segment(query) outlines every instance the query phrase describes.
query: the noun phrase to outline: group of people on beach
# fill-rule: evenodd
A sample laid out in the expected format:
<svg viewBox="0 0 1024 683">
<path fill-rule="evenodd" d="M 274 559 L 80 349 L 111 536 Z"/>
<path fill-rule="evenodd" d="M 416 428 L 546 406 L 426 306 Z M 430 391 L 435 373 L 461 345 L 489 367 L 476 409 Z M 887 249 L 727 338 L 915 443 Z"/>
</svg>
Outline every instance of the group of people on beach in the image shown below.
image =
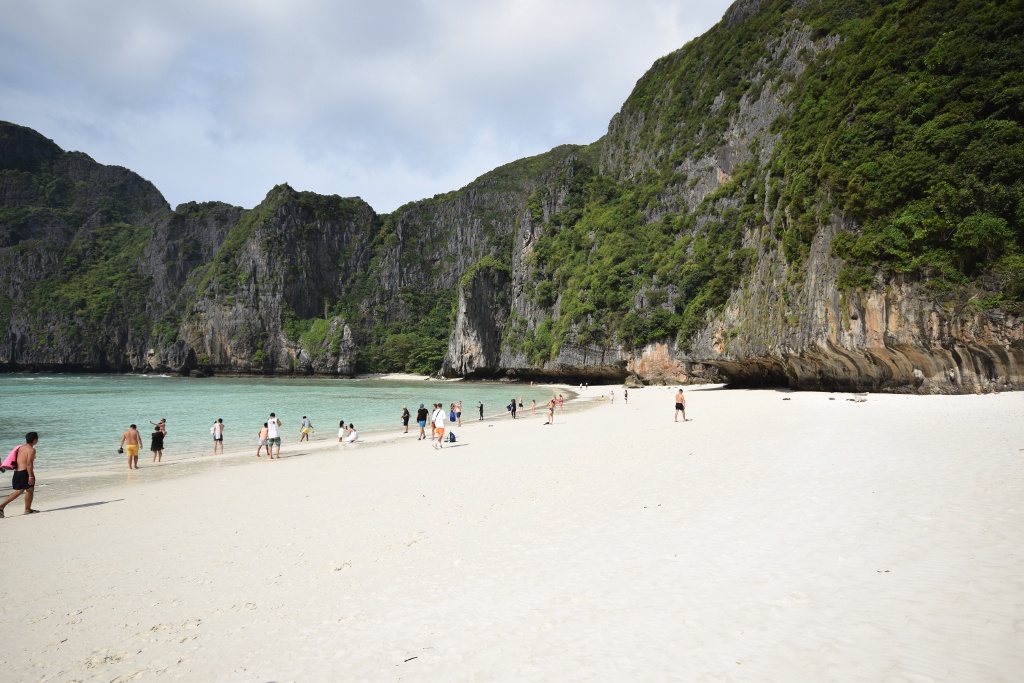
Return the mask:
<svg viewBox="0 0 1024 683">
<path fill-rule="evenodd" d="M 0 519 L 4 516 L 5 506 L 25 494 L 25 514 L 38 512 L 31 508 L 35 484 L 34 466 L 39 436 L 37 432 L 28 432 L 24 443 L 12 450 L 0 465 L 0 473 L 13 469 L 12 493 L 0 504 Z M 449 431 L 449 425 L 462 427 L 462 400 L 451 403 L 446 414 L 442 403 L 433 403 L 430 411 L 421 403 L 416 413 L 416 422 L 419 427 L 419 440 L 427 440 L 429 423 L 429 438 L 434 449 L 442 449 L 447 433 L 450 442 L 455 442 L 455 435 Z M 272 411 L 258 434 L 257 458 L 265 450 L 269 459 L 280 459 L 282 421 Z M 129 469 L 138 469 L 139 452 L 143 444 L 143 438 L 136 424 L 132 424 L 122 434 L 117 453 L 126 453 Z M 153 463 L 161 463 L 167 432 L 167 419 L 163 418 L 156 422 L 151 422 L 150 447 Z M 345 444 L 356 443 L 360 438 L 354 423 L 339 422 L 338 442 Z M 213 439 L 214 453 L 224 453 L 224 421 L 219 417 L 210 428 Z M 675 420 L 686 422 L 686 400 L 681 386 L 674 396 Z M 560 394 L 547 401 L 547 425 L 553 424 L 555 413 L 564 409 L 564 397 Z M 309 441 L 314 429 L 309 416 L 302 416 L 299 442 Z M 506 408 L 513 419 L 524 407 L 524 397 L 512 398 Z M 403 406 L 401 417 L 404 433 L 408 433 L 411 414 L 407 406 Z M 478 401 L 477 408 L 479 420 L 484 420 L 484 404 Z M 530 405 L 531 415 L 535 414 L 537 401 L 533 399 Z M 623 390 L 623 401 L 628 403 L 628 389 Z M 614 403 L 614 390 L 610 390 L 611 400 Z"/>
</svg>

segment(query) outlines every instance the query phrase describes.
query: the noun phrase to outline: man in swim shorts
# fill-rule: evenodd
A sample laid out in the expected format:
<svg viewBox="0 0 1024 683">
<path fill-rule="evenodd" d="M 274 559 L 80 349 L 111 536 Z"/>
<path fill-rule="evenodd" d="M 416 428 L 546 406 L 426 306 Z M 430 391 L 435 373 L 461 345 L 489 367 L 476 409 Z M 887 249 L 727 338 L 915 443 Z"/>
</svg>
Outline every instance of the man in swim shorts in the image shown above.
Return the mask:
<svg viewBox="0 0 1024 683">
<path fill-rule="evenodd" d="M 426 438 L 425 428 L 428 420 L 428 412 L 424 404 L 420 404 L 419 408 L 417 411 L 417 423 L 420 429 L 418 440 L 422 440 Z"/>
<path fill-rule="evenodd" d="M 442 448 L 445 431 L 445 414 L 441 404 L 435 404 L 436 408 L 433 417 L 434 438 L 436 438 L 436 444 L 431 444 L 436 448 Z"/>
<path fill-rule="evenodd" d="M 218 419 L 211 428 L 211 431 L 213 435 L 213 454 L 216 456 L 218 445 L 219 443 L 221 455 L 224 453 L 223 446 L 223 437 L 224 425 L 222 419 Z"/>
<path fill-rule="evenodd" d="M 682 388 L 680 386 L 675 397 L 675 417 L 674 421 L 678 422 L 678 417 L 681 412 L 684 422 L 686 421 L 685 408 L 685 400 Z"/>
<path fill-rule="evenodd" d="M 129 428 L 123 433 L 121 441 L 118 447 L 118 452 L 126 452 L 128 460 L 128 465 L 129 469 L 138 469 L 138 458 L 140 447 L 142 442 L 141 435 L 138 431 L 135 424 L 131 424 Z"/>
<path fill-rule="evenodd" d="M 261 457 L 260 453 L 263 448 L 266 448 L 268 455 L 270 455 L 270 448 L 268 444 L 268 436 L 269 430 L 268 423 L 265 422 L 258 434 L 258 440 L 257 457 Z"/>
<path fill-rule="evenodd" d="M 280 430 L 282 423 L 276 416 L 276 414 L 271 412 L 267 423 L 268 429 L 268 435 L 267 448 L 270 459 L 274 459 L 275 455 L 272 449 L 276 449 L 276 453 L 277 459 L 280 459 L 280 449 L 281 445 Z"/>
<path fill-rule="evenodd" d="M 26 443 L 18 447 L 15 469 L 12 479 L 12 492 L 0 505 L 0 518 L 4 518 L 4 510 L 6 506 L 24 493 L 25 497 L 25 514 L 33 514 L 39 512 L 31 507 L 34 495 L 34 489 L 36 482 L 34 474 L 34 464 L 36 453 L 35 446 L 38 441 L 38 433 L 29 431 L 26 435 Z"/>
</svg>

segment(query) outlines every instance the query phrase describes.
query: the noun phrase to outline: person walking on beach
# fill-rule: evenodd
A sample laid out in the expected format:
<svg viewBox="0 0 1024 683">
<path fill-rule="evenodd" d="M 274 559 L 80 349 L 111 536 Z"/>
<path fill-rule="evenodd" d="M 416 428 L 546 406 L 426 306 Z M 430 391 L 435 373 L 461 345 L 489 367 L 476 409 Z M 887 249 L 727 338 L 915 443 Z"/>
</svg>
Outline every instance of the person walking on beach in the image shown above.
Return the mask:
<svg viewBox="0 0 1024 683">
<path fill-rule="evenodd" d="M 271 411 L 268 422 L 268 453 L 273 460 L 275 456 L 271 451 L 276 448 L 276 457 L 280 460 L 280 450 L 281 444 L 280 429 L 282 422 L 277 418 L 275 413 Z"/>
<path fill-rule="evenodd" d="M 510 402 L 509 407 L 510 412 L 513 419 L 516 419 L 516 406 L 517 406 L 515 397 L 513 397 Z"/>
<path fill-rule="evenodd" d="M 686 421 L 685 408 L 685 397 L 682 389 L 680 386 L 675 397 L 675 417 L 674 421 L 678 423 L 678 419 L 680 412 L 682 415 L 684 423 Z"/>
<path fill-rule="evenodd" d="M 628 388 L 627 388 L 623 390 L 624 403 L 628 405 Z"/>
<path fill-rule="evenodd" d="M 404 433 L 408 433 L 408 426 L 410 418 L 410 413 L 407 406 L 403 406 L 403 410 L 401 416 L 404 429 Z"/>
<path fill-rule="evenodd" d="M 129 428 L 123 433 L 121 441 L 118 447 L 118 453 L 127 451 L 128 465 L 129 469 L 138 469 L 138 456 L 140 447 L 142 442 L 140 433 L 139 433 L 135 424 L 131 424 Z"/>
<path fill-rule="evenodd" d="M 558 406 L 559 412 L 564 412 L 564 398 L 562 394 L 558 394 Z"/>
<path fill-rule="evenodd" d="M 428 417 L 428 412 L 423 403 L 420 405 L 417 412 L 417 423 L 419 427 L 419 435 L 418 440 L 422 440 L 426 438 L 425 429 Z"/>
<path fill-rule="evenodd" d="M 211 428 L 211 432 L 213 435 L 213 454 L 216 456 L 219 443 L 221 455 L 224 453 L 223 446 L 223 437 L 224 425 L 222 419 L 217 419 Z"/>
<path fill-rule="evenodd" d="M 24 514 L 34 514 L 40 511 L 31 508 L 34 495 L 34 489 L 36 482 L 34 474 L 34 463 L 36 456 L 35 446 L 38 442 L 38 433 L 33 431 L 26 434 L 25 443 L 17 448 L 16 462 L 12 479 L 12 491 L 0 505 L 0 518 L 4 518 L 4 510 L 8 504 L 12 502 L 25 493 L 25 509 Z"/>
<path fill-rule="evenodd" d="M 164 434 L 158 427 L 154 427 L 154 430 L 151 435 L 151 451 L 153 455 L 152 463 L 162 462 L 162 455 Z"/>
<path fill-rule="evenodd" d="M 300 431 L 300 443 L 304 440 L 308 442 L 310 437 L 310 434 L 313 430 L 313 426 L 311 422 L 307 417 L 308 416 L 303 416 Z"/>
<path fill-rule="evenodd" d="M 484 406 L 482 402 L 483 401 L 478 401 L 478 404 L 479 420 L 483 421 L 484 417 Z"/>
<path fill-rule="evenodd" d="M 269 432 L 268 423 L 265 422 L 258 435 L 258 442 L 257 457 L 261 457 L 260 454 L 261 450 L 265 447 L 268 455 L 270 455 L 270 448 L 268 444 L 268 434 Z"/>
<path fill-rule="evenodd" d="M 436 438 L 436 444 L 432 444 L 434 447 L 439 449 L 443 447 L 443 442 L 445 431 L 445 415 L 441 404 L 437 404 L 437 409 L 434 414 L 433 425 L 434 431 L 434 435 Z"/>
<path fill-rule="evenodd" d="M 455 411 L 457 424 L 458 427 L 461 427 L 462 402 L 461 400 L 456 403 L 456 407 Z"/>
</svg>

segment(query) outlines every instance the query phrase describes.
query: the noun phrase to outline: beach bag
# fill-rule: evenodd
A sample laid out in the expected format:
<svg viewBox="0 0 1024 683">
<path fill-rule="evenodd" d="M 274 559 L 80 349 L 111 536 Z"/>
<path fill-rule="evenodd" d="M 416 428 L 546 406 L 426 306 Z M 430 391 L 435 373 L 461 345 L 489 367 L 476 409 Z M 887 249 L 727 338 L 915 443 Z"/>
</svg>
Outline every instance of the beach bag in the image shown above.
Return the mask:
<svg viewBox="0 0 1024 683">
<path fill-rule="evenodd" d="M 17 455 L 20 448 L 20 445 L 15 447 L 3 461 L 2 466 L 7 469 L 17 469 Z"/>
<path fill-rule="evenodd" d="M 449 432 L 448 439 L 449 443 L 455 443 L 456 441 L 456 436 L 453 432 Z"/>
<path fill-rule="evenodd" d="M 454 410 L 451 410 L 449 416 L 449 420 L 453 422 L 456 421 L 456 417 L 455 412 Z"/>
</svg>

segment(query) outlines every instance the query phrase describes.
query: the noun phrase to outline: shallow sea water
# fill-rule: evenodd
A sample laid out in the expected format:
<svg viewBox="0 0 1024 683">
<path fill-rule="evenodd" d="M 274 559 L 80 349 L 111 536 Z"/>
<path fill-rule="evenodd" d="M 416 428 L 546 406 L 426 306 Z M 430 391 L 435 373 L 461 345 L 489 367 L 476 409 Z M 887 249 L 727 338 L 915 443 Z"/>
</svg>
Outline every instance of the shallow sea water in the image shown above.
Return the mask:
<svg viewBox="0 0 1024 683">
<path fill-rule="evenodd" d="M 258 431 L 273 410 L 281 420 L 283 441 L 286 445 L 298 443 L 301 418 L 307 415 L 315 427 L 313 441 L 336 440 L 339 421 L 354 422 L 362 433 L 401 431 L 401 408 L 407 405 L 414 419 L 419 404 L 463 402 L 463 418 L 477 418 L 477 401 L 483 401 L 486 415 L 503 415 L 510 397 L 524 395 L 526 407 L 533 398 L 541 405 L 552 395 L 549 387 L 491 382 L 454 382 L 415 380 L 290 378 L 192 378 L 150 375 L 103 375 L 21 374 L 0 374 L 0 393 L 4 398 L 0 419 L 0 449 L 5 456 L 30 431 L 40 432 L 38 471 L 123 463 L 124 456 L 115 453 L 122 433 L 133 422 L 145 437 L 139 460 L 148 463 L 151 423 L 166 417 L 169 431 L 165 443 L 164 460 L 212 452 L 211 426 L 218 417 L 224 420 L 226 451 L 250 447 L 255 451 Z"/>
</svg>

